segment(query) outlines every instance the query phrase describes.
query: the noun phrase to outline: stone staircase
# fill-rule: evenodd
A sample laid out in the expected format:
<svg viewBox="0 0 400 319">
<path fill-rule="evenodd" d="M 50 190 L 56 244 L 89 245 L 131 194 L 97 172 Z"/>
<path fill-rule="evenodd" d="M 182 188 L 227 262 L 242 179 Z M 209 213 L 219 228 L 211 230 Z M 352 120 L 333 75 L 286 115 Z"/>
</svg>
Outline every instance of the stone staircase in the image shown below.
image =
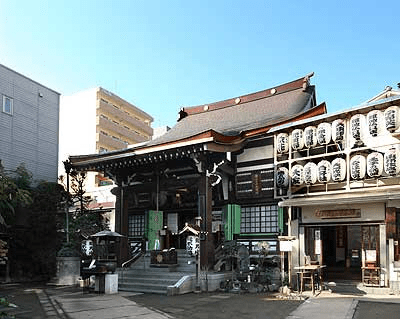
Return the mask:
<svg viewBox="0 0 400 319">
<path fill-rule="evenodd" d="M 120 291 L 127 291 L 148 293 L 161 294 L 168 294 L 168 287 L 173 286 L 186 276 L 195 276 L 196 270 L 195 257 L 192 257 L 187 254 L 186 250 L 177 250 L 178 261 L 178 265 L 160 267 L 158 266 L 150 265 L 150 254 L 147 253 L 141 257 L 129 268 L 119 268 L 117 271 Z"/>
</svg>

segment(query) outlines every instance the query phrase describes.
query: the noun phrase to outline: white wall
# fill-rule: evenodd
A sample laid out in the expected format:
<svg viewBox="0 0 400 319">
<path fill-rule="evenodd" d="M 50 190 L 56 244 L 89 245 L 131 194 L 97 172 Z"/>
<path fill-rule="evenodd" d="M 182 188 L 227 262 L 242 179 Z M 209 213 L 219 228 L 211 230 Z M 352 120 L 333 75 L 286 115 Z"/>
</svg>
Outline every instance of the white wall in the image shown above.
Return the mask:
<svg viewBox="0 0 400 319">
<path fill-rule="evenodd" d="M 65 175 L 64 168 L 62 162 L 66 160 L 71 155 L 75 155 L 94 154 L 96 151 L 96 94 L 97 88 L 93 88 L 85 91 L 80 92 L 71 96 L 62 96 L 60 103 L 60 125 L 59 148 L 59 175 Z"/>
<path fill-rule="evenodd" d="M 239 154 L 237 157 L 237 162 L 239 163 L 244 162 L 248 162 L 263 159 L 268 159 L 273 158 L 273 145 L 265 145 L 267 146 L 256 147 L 245 149 L 244 149 L 243 153 Z M 269 168 L 273 166 L 269 164 L 268 165 L 248 166 L 250 167 L 242 168 L 238 168 L 238 172 L 243 171 L 253 170 L 257 170 L 262 169 L 267 167 Z"/>
</svg>

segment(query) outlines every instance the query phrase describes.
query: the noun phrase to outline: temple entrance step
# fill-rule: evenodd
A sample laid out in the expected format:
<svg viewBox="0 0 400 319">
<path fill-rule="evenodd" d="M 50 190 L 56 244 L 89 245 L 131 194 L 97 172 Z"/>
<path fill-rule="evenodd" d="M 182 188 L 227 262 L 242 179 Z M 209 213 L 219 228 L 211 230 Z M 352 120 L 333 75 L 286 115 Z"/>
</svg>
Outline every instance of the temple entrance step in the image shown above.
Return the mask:
<svg viewBox="0 0 400 319">
<path fill-rule="evenodd" d="M 167 294 L 168 286 L 172 286 L 176 284 L 180 279 L 186 275 L 192 275 L 193 273 L 174 272 L 162 271 L 159 268 L 155 271 L 147 269 L 117 269 L 119 285 L 118 283 L 119 290 L 124 291 L 141 292 L 146 293 Z"/>
</svg>

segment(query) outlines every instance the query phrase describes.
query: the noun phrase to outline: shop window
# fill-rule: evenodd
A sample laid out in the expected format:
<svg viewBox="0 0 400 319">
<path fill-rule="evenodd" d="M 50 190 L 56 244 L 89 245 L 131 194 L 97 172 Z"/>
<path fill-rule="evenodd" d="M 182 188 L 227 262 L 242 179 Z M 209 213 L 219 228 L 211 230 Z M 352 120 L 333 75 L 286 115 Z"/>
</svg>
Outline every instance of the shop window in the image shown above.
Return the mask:
<svg viewBox="0 0 400 319">
<path fill-rule="evenodd" d="M 129 215 L 128 222 L 128 233 L 129 237 L 143 237 L 144 235 L 145 225 L 144 221 L 145 221 L 144 215 Z"/>
<path fill-rule="evenodd" d="M 260 206 L 246 207 L 242 207 L 241 218 L 241 233 L 279 233 L 278 216 L 278 208 L 275 204 L 271 206 Z"/>
<path fill-rule="evenodd" d="M 363 259 L 363 265 L 367 262 L 373 262 L 376 266 L 380 264 L 379 257 L 379 226 L 372 225 L 370 226 L 362 226 L 362 240 L 361 245 L 362 243 Z"/>
</svg>

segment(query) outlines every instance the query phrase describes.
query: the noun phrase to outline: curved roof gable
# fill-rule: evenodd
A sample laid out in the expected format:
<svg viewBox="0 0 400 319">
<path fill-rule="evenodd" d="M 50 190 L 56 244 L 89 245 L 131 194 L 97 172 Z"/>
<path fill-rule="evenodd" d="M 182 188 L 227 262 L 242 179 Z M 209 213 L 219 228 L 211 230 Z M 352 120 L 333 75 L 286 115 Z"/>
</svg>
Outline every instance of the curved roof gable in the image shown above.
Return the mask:
<svg viewBox="0 0 400 319">
<path fill-rule="evenodd" d="M 147 146 L 168 143 L 189 138 L 209 131 L 213 131 L 226 136 L 238 136 L 242 133 L 280 123 L 289 119 L 296 115 L 316 106 L 315 99 L 315 87 L 309 84 L 309 78 L 314 74 L 313 73 L 297 80 L 272 88 L 258 92 L 210 104 L 191 107 L 182 108 L 180 112 L 180 118 L 175 126 L 164 135 L 148 143 Z"/>
</svg>

